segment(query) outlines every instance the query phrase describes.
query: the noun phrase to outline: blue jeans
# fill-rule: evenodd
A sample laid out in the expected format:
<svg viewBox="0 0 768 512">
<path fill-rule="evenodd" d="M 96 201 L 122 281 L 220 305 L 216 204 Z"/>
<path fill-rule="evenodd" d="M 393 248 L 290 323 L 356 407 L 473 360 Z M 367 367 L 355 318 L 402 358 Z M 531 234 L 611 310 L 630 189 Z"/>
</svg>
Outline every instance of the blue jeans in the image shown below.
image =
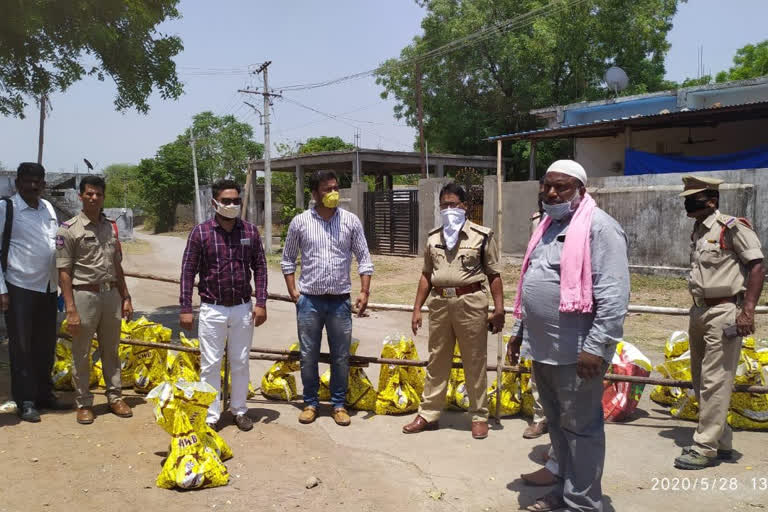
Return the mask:
<svg viewBox="0 0 768 512">
<path fill-rule="evenodd" d="M 330 383 L 331 401 L 334 407 L 344 407 L 348 384 L 349 366 L 349 353 L 352 329 L 351 304 L 349 296 L 306 295 L 302 294 L 296 304 L 298 332 L 301 356 L 301 375 L 303 387 L 303 397 L 306 406 L 318 407 L 318 398 L 319 380 L 318 363 L 321 345 L 323 326 L 326 330 L 331 358 L 331 378 Z"/>
</svg>

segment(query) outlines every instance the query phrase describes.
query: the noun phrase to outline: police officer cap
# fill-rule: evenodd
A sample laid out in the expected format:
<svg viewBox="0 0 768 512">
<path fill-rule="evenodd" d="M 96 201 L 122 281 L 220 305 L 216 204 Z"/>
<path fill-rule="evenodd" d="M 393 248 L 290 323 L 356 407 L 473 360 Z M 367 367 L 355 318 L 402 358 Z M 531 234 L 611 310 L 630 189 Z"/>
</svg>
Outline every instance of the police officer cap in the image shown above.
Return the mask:
<svg viewBox="0 0 768 512">
<path fill-rule="evenodd" d="M 682 197 L 695 194 L 707 190 L 719 191 L 719 185 L 723 183 L 723 180 L 719 179 L 692 175 L 687 175 L 682 177 L 683 185 L 684 183 L 684 191 L 679 195 Z"/>
</svg>

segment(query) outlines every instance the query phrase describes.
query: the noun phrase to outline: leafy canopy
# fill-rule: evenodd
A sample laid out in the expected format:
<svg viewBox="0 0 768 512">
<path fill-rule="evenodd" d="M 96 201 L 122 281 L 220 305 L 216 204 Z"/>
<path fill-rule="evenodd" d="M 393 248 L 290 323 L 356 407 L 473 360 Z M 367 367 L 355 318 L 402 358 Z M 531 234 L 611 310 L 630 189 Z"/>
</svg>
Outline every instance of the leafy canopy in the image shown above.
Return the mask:
<svg viewBox="0 0 768 512">
<path fill-rule="evenodd" d="M 116 82 L 117 92 L 114 104 L 119 112 L 133 107 L 144 114 L 149 111 L 148 98 L 155 87 L 163 99 L 176 99 L 184 92 L 172 59 L 184 48 L 179 37 L 158 33 L 156 27 L 163 22 L 181 17 L 176 7 L 178 0 L 3 0 L 0 17 L 0 114 L 23 118 L 27 96 L 37 97 L 57 91 L 63 91 L 85 76 L 93 76 L 102 81 L 108 76 Z"/>
<path fill-rule="evenodd" d="M 422 24 L 424 33 L 401 51 L 400 60 L 384 62 L 377 74 L 377 82 L 384 87 L 383 98 L 392 96 L 396 100 L 395 115 L 416 127 L 415 66 L 402 63 L 505 19 L 512 19 L 551 3 L 560 9 L 547 8 L 548 15 L 475 44 L 450 52 L 439 58 L 427 58 L 421 63 L 425 133 L 432 151 L 465 154 L 492 154 L 496 149 L 482 139 L 490 136 L 537 127 L 537 122 L 529 113 L 530 109 L 608 97 L 609 93 L 601 83 L 604 72 L 612 64 L 620 66 L 628 73 L 631 83 L 625 95 L 664 89 L 664 57 L 670 47 L 666 37 L 677 8 L 677 0 L 587 0 L 574 6 L 563 0 L 430 0 L 421 2 L 428 9 Z M 508 155 L 521 166 L 522 149 L 516 148 Z"/>
</svg>

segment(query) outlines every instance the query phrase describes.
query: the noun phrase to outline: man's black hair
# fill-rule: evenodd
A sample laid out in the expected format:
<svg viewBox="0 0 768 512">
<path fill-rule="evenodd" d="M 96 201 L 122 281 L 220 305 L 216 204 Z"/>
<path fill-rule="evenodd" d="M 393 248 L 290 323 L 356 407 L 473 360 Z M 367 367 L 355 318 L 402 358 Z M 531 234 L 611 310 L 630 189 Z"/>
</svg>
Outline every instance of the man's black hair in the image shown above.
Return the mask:
<svg viewBox="0 0 768 512">
<path fill-rule="evenodd" d="M 44 167 L 40 164 L 33 162 L 23 162 L 18 165 L 17 171 L 17 179 L 26 176 L 37 177 L 43 179 L 45 175 L 45 171 Z"/>
<path fill-rule="evenodd" d="M 98 188 L 101 188 L 103 194 L 106 192 L 106 183 L 103 177 L 95 175 L 87 175 L 80 180 L 79 190 L 81 194 L 84 193 L 87 185 Z"/>
<path fill-rule="evenodd" d="M 321 184 L 335 179 L 338 183 L 338 178 L 334 171 L 328 170 L 319 170 L 311 174 L 309 180 L 309 186 L 311 191 L 317 191 Z"/>
<path fill-rule="evenodd" d="M 240 195 L 241 189 L 239 184 L 233 180 L 229 179 L 219 179 L 213 183 L 212 188 L 212 195 L 214 199 L 218 199 L 219 196 L 222 191 L 226 190 L 235 189 Z"/>
<path fill-rule="evenodd" d="M 460 185 L 452 182 L 446 184 L 441 188 L 439 196 L 439 200 L 441 200 L 445 194 L 455 194 L 459 199 L 462 203 L 466 202 L 466 192 L 464 188 Z"/>
</svg>

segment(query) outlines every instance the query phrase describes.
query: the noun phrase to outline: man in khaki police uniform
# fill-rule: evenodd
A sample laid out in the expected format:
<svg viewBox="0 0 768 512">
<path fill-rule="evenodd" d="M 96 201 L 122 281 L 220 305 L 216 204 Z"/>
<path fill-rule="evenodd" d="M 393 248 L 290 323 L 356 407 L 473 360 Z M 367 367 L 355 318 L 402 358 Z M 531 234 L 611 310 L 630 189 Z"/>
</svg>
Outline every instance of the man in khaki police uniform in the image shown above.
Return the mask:
<svg viewBox="0 0 768 512">
<path fill-rule="evenodd" d="M 732 432 L 726 421 L 734 378 L 740 355 L 742 337 L 754 333 L 754 311 L 762 290 L 765 273 L 760 241 L 746 220 L 719 213 L 719 186 L 723 180 L 689 175 L 683 177 L 685 205 L 688 216 L 696 219 L 691 238 L 691 271 L 687 282 L 695 304 L 691 307 L 689 331 L 692 379 L 699 406 L 699 423 L 693 438 L 693 446 L 684 449 L 682 455 L 675 459 L 674 465 L 681 469 L 701 469 L 732 457 Z"/>
<path fill-rule="evenodd" d="M 66 306 L 68 329 L 73 338 L 72 344 L 74 377 L 78 423 L 89 424 L 94 422 L 93 396 L 89 388 L 91 338 L 97 333 L 107 398 L 112 412 L 121 417 L 132 417 L 132 410 L 121 398 L 121 370 L 118 352 L 121 328 L 121 316 L 129 320 L 133 311 L 121 265 L 122 256 L 113 221 L 107 219 L 101 212 L 104 201 L 105 183 L 100 176 L 87 176 L 80 182 L 80 196 L 83 206 L 81 213 L 63 224 L 59 230 L 56 241 L 60 285 Z"/>
<path fill-rule="evenodd" d="M 482 439 L 488 436 L 487 378 L 486 374 L 487 354 L 487 331 L 489 324 L 493 333 L 500 332 L 504 324 L 503 291 L 498 247 L 491 230 L 466 220 L 466 194 L 463 188 L 451 182 L 442 188 L 439 197 L 443 226 L 429 232 L 424 254 L 424 264 L 416 296 L 412 318 L 412 329 L 415 335 L 422 324 L 421 309 L 430 291 L 429 314 L 429 358 L 423 399 L 417 417 L 402 429 L 407 434 L 437 429 L 439 416 L 444 406 L 447 384 L 452 366 L 453 351 L 457 340 L 464 365 L 466 384 L 472 416 L 472 437 Z M 483 284 L 487 275 L 494 304 L 494 314 L 488 315 L 488 299 Z"/>
</svg>

